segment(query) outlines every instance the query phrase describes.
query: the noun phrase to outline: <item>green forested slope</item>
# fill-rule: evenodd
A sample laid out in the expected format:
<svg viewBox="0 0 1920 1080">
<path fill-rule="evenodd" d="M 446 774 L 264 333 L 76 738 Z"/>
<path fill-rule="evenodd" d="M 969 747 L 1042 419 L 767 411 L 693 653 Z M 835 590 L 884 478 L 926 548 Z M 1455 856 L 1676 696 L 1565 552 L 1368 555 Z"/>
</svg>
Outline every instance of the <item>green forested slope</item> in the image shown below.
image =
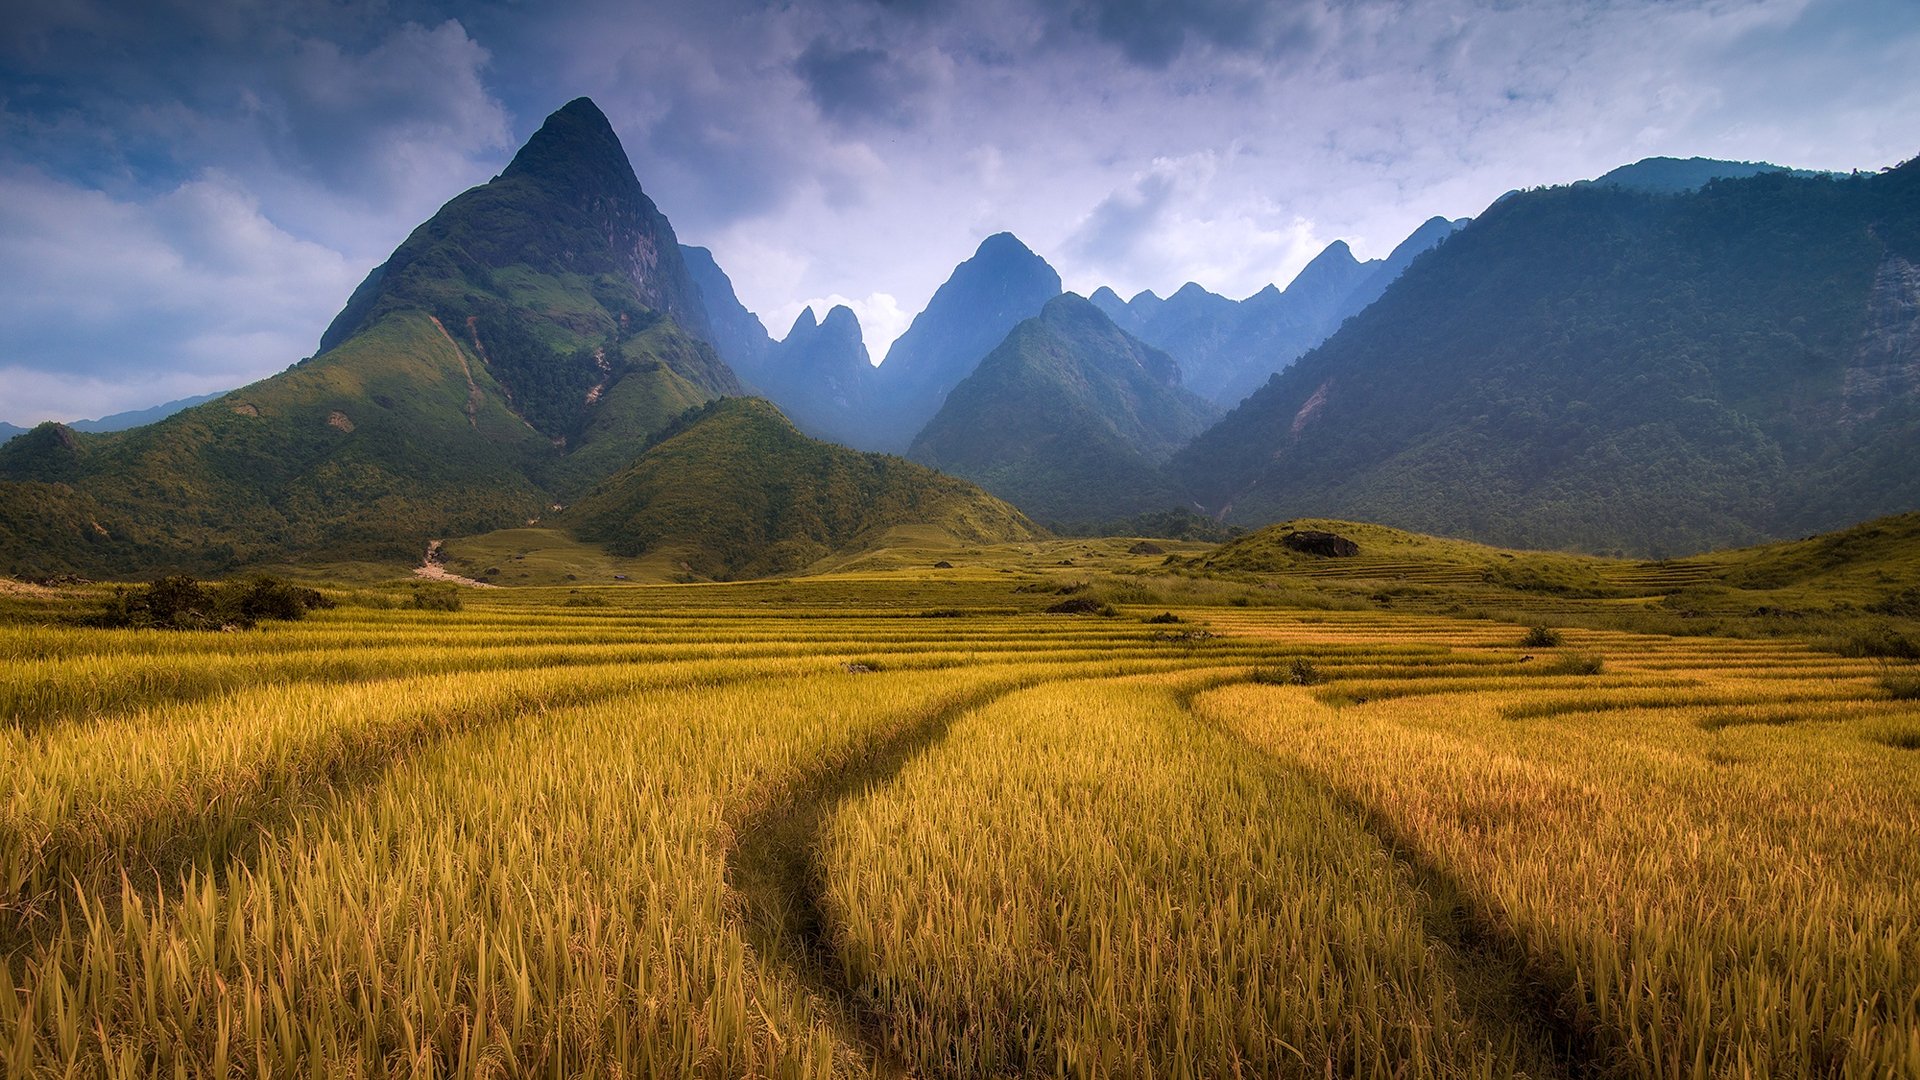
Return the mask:
<svg viewBox="0 0 1920 1080">
<path fill-rule="evenodd" d="M 1311 515 L 1363 519 L 1512 546 L 1670 554 L 1816 531 L 1920 505 L 1920 272 L 1920 165 L 1873 175 L 1818 179 L 1776 174 L 1712 183 L 1696 194 L 1656 195 L 1600 185 L 1533 191 L 1505 199 L 1408 271 L 1387 293 L 1318 349 L 1275 378 L 1179 455 L 1173 469 L 1200 501 L 1238 523 Z"/>
<path fill-rule="evenodd" d="M 700 577 L 733 578 L 795 571 L 832 554 L 856 550 L 877 542 L 889 528 L 912 524 L 942 531 L 958 543 L 994 543 L 1031 538 L 1040 533 L 1020 512 L 968 483 L 891 455 L 855 451 L 804 436 L 772 404 L 752 398 L 727 398 L 709 403 L 680 420 L 630 468 L 608 480 L 559 519 L 582 537 L 626 557 L 669 551 Z"/>
</svg>

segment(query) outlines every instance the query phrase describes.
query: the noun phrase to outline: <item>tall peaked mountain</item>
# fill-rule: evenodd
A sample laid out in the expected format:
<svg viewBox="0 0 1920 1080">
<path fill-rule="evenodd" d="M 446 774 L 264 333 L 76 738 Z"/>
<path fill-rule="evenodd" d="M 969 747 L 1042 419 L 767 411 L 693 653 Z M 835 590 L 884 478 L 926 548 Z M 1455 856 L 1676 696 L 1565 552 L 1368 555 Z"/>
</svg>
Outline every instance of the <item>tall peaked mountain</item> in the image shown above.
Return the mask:
<svg viewBox="0 0 1920 1080">
<path fill-rule="evenodd" d="M 323 338 L 320 353 L 283 373 L 144 427 L 94 436 L 48 424 L 0 448 L 0 566 L 120 573 L 160 568 L 206 571 L 288 558 L 392 558 L 418 555 L 427 539 L 521 522 L 631 462 L 648 437 L 693 405 L 741 387 L 706 341 L 712 328 L 670 226 L 640 188 L 612 126 L 591 102 L 580 98 L 551 115 L 498 178 L 452 199 L 361 283 Z"/>
<path fill-rule="evenodd" d="M 1233 520 L 1255 522 L 1305 515 L 1355 518 L 1514 546 L 1667 554 L 1807 533 L 1920 505 L 1920 205 L 1920 162 L 1873 175 L 1803 178 L 1776 172 L 1717 182 L 1690 194 L 1651 194 L 1606 184 L 1545 189 L 1509 196 L 1412 268 L 1333 337 L 1272 380 L 1177 457 L 1173 468 L 1199 500 Z"/>
<path fill-rule="evenodd" d="M 940 408 L 948 392 L 969 374 L 1015 325 L 1038 314 L 1047 302 L 1062 292 L 1058 273 L 1010 233 L 998 233 L 983 241 L 973 256 L 961 263 L 892 347 L 878 370 L 875 412 L 858 446 L 900 451 Z"/>
<path fill-rule="evenodd" d="M 604 544 L 620 556 L 663 556 L 699 576 L 723 579 L 797 571 L 828 556 L 879 546 L 895 538 L 895 530 L 908 530 L 922 543 L 933 537 L 952 546 L 1029 540 L 1042 533 L 1018 511 L 967 483 L 893 456 L 851 450 L 803 436 L 773 405 L 758 399 L 727 398 L 687 414 L 630 467 L 613 476 L 561 516 L 580 538 Z"/>
<path fill-rule="evenodd" d="M 1188 388 L 1222 406 L 1233 406 L 1268 378 L 1338 329 L 1344 321 L 1373 302 L 1418 257 L 1466 223 L 1435 217 L 1424 223 L 1385 258 L 1360 262 L 1344 241 L 1335 241 L 1311 261 L 1283 291 L 1272 285 L 1238 303 L 1189 283 L 1164 300 L 1148 290 L 1125 302 L 1108 287 L 1095 291 L 1090 300 L 1124 330 L 1173 355 L 1180 365 Z"/>
<path fill-rule="evenodd" d="M 909 457 L 973 481 L 1042 520 L 1060 523 L 1101 521 L 1169 507 L 1178 500 L 1158 468 L 1174 451 L 1204 429 L 1219 410 L 1182 387 L 1179 367 L 1172 358 L 1125 333 L 1088 300 L 1071 293 L 1050 300 L 1039 315 L 1017 325 L 952 392 L 911 446 Z"/>
</svg>

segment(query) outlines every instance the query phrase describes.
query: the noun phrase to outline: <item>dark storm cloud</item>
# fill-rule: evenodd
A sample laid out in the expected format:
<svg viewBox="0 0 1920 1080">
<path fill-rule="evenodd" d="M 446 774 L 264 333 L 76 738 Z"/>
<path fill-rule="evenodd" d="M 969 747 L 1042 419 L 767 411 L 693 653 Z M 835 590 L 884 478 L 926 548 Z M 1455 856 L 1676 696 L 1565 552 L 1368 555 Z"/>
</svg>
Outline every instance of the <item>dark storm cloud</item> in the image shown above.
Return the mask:
<svg viewBox="0 0 1920 1080">
<path fill-rule="evenodd" d="M 1062 0 L 1058 7 L 1070 27 L 1118 47 L 1128 59 L 1153 69 L 1165 68 L 1191 46 L 1206 46 L 1228 51 L 1265 52 L 1311 47 L 1315 38 L 1314 21 L 1323 6 L 1314 0 L 1159 0 Z"/>
<path fill-rule="evenodd" d="M 904 127 L 915 119 L 917 100 L 930 85 L 927 77 L 881 49 L 863 45 L 846 48 L 823 37 L 815 39 L 796 59 L 795 70 L 805 82 L 813 101 L 827 119 L 846 125 L 875 121 Z"/>
</svg>

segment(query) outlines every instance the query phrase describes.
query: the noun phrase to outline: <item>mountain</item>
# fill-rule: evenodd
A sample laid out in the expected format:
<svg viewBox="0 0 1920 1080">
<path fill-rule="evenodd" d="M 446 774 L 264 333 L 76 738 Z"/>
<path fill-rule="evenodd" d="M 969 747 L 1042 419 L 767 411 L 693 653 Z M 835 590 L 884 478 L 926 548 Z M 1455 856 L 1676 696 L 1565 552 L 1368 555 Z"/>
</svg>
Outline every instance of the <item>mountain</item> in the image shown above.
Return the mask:
<svg viewBox="0 0 1920 1080">
<path fill-rule="evenodd" d="M 730 279 L 718 265 L 709 249 L 681 244 L 681 255 L 707 314 L 711 331 L 709 340 L 722 359 L 746 382 L 757 385 L 775 344 L 760 319 L 739 302 Z"/>
<path fill-rule="evenodd" d="M 222 397 L 222 392 L 186 397 L 143 409 L 120 412 L 95 419 L 73 421 L 65 425 L 77 432 L 100 433 L 120 431 L 152 423 L 192 406 Z M 0 444 L 30 429 L 0 421 Z"/>
<path fill-rule="evenodd" d="M 1717 182 L 1693 194 L 1655 195 L 1606 184 L 1544 189 L 1508 197 L 1423 259 L 1326 343 L 1277 376 L 1175 458 L 1172 468 L 1201 502 L 1231 520 L 1250 523 L 1306 514 L 1362 519 L 1511 546 L 1670 554 L 1812 532 L 1920 505 L 1920 255 L 1920 166 L 1912 162 L 1877 175 L 1803 178 L 1776 172 Z"/>
<path fill-rule="evenodd" d="M 1125 333 L 1087 299 L 1068 293 L 1049 301 L 1040 314 L 1017 325 L 947 397 L 944 406 L 913 442 L 909 457 L 973 481 L 1042 520 L 1057 522 L 1102 520 L 1171 507 L 1177 500 L 1158 467 L 1218 414 L 1216 407 L 1181 388 L 1179 367 L 1170 357 Z"/>
<path fill-rule="evenodd" d="M 850 308 L 840 304 L 831 309 L 824 320 L 816 321 L 811 309 L 803 310 L 785 338 L 773 347 L 772 354 L 757 382 L 759 386 L 801 429 L 815 436 L 848 445 L 860 444 L 874 418 L 876 371 L 870 360 L 857 317 Z"/>
<path fill-rule="evenodd" d="M 144 427 L 98 436 L 46 424 L 0 448 L 0 566 L 112 574 L 161 569 L 213 572 L 264 560 L 416 558 L 428 539 L 518 524 L 632 462 L 647 438 L 692 406 L 741 387 L 707 342 L 713 331 L 670 226 L 640 188 L 617 137 L 593 102 L 579 98 L 550 116 L 498 178 L 453 198 L 362 282 L 323 337 L 319 354 L 287 371 Z"/>
<path fill-rule="evenodd" d="M 603 483 L 560 517 L 582 540 L 603 544 L 620 556 L 663 555 L 701 577 L 728 579 L 797 571 L 826 557 L 884 545 L 895 530 L 942 534 L 955 545 L 1027 540 L 1043 534 L 1019 512 L 970 484 L 897 457 L 854 451 L 803 436 L 773 405 L 758 399 L 727 397 L 688 414 L 628 468 Z"/>
<path fill-rule="evenodd" d="M 1190 390 L 1222 406 L 1233 406 L 1277 371 L 1337 330 L 1344 321 L 1376 300 L 1416 257 L 1432 248 L 1466 222 L 1436 217 L 1423 224 L 1386 258 L 1360 262 L 1343 240 L 1333 242 L 1309 263 L 1283 291 L 1271 286 L 1237 303 L 1190 282 L 1163 300 L 1149 290 L 1123 302 L 1110 288 L 1099 289 L 1090 299 L 1121 328 L 1174 356 Z"/>
<path fill-rule="evenodd" d="M 1738 162 L 1697 157 L 1682 159 L 1667 157 L 1650 157 L 1612 170 L 1593 180 L 1580 182 L 1657 194 L 1677 194 L 1695 191 L 1716 179 L 1740 179 L 1768 173 L 1779 173 L 1810 179 L 1827 174 L 1806 170 L 1797 170 L 1762 162 Z"/>
<path fill-rule="evenodd" d="M 871 449 L 902 450 L 939 409 L 947 394 L 1019 323 L 1038 314 L 1045 304 L 1063 291 L 1057 272 L 1010 233 L 998 233 L 983 241 L 973 256 L 961 263 L 892 347 L 877 371 L 875 413 L 857 445 Z"/>
</svg>

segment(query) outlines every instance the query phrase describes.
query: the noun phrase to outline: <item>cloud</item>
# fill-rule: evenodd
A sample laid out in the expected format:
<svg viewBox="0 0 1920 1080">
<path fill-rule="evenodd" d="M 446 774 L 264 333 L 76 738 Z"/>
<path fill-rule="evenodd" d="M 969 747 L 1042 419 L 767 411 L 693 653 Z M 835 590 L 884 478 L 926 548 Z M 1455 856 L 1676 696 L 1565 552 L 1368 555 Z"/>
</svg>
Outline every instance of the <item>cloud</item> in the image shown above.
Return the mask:
<svg viewBox="0 0 1920 1080">
<path fill-rule="evenodd" d="M 711 246 L 750 309 L 793 315 L 801 303 L 855 296 L 875 354 L 884 353 L 887 299 L 913 312 L 988 233 L 1009 229 L 1058 266 L 1070 286 L 1171 289 L 1190 279 L 1232 296 L 1285 280 L 1329 239 L 1346 238 L 1361 257 L 1381 256 L 1429 215 L 1473 215 L 1506 189 L 1584 178 L 1653 153 L 1759 159 L 1817 167 L 1877 167 L 1915 154 L 1910 118 L 1920 107 L 1920 6 L 1904 0 L 716 0 L 587 0 L 564 6 L 415 0 L 249 0 L 245 3 L 0 0 L 0 178 L 30 177 L 105 200 L 58 211 L 127 221 L 126 265 L 61 270 L 72 287 L 97 275 L 101 288 L 65 301 L 94 311 L 93 347 L 105 358 L 145 352 L 144 327 L 163 328 L 154 362 L 202 372 L 209 356 L 277 353 L 276 364 L 303 352 L 354 281 L 447 198 L 492 174 L 548 111 L 584 92 L 606 109 L 652 195 L 684 238 Z M 0 269 L 0 363 L 56 351 L 75 321 L 18 269 Z M 0 250 L 16 251 L 54 228 L 0 208 Z M 184 211 L 199 183 L 253 209 Z M 116 261 L 105 236 L 64 225 L 93 259 Z M 247 250 L 270 253 L 255 282 L 224 266 Z M 72 350 L 58 353 L 83 373 L 96 363 Z M 100 395 L 75 375 L 76 402 Z M 171 258 L 178 277 L 141 268 Z M 261 313 L 285 303 L 278 330 Z"/>
<path fill-rule="evenodd" d="M 815 39 L 798 57 L 794 67 L 823 116 L 837 124 L 850 127 L 869 122 L 905 127 L 915 119 L 919 99 L 933 82 L 926 73 L 879 48 L 867 46 L 842 47 L 823 37 Z"/>
<path fill-rule="evenodd" d="M 336 252 L 291 236 L 263 217 L 256 201 L 229 177 L 211 173 L 146 202 L 127 202 L 33 173 L 0 175 L 0 263 L 6 303 L 0 306 L 0 395 L 17 423 L 48 418 L 70 419 L 149 405 L 171 397 L 240 385 L 276 371 L 311 352 L 326 322 L 356 282 L 357 272 Z"/>
<path fill-rule="evenodd" d="M 862 339 L 868 350 L 870 360 L 877 365 L 884 357 L 893 342 L 908 328 L 914 313 L 903 308 L 897 298 L 887 293 L 874 293 L 862 298 L 851 298 L 837 294 L 813 298 L 784 306 L 775 313 L 774 324 L 782 328 L 791 327 L 803 310 L 812 309 L 816 320 L 822 320 L 835 306 L 845 306 L 853 311 L 861 326 Z"/>
<path fill-rule="evenodd" d="M 1317 43 L 1325 6 L 1316 0 L 1112 0 L 1057 0 L 1054 6 L 1065 25 L 1116 47 L 1128 60 L 1151 69 L 1165 69 L 1191 48 L 1276 55 L 1310 48 Z"/>
</svg>

